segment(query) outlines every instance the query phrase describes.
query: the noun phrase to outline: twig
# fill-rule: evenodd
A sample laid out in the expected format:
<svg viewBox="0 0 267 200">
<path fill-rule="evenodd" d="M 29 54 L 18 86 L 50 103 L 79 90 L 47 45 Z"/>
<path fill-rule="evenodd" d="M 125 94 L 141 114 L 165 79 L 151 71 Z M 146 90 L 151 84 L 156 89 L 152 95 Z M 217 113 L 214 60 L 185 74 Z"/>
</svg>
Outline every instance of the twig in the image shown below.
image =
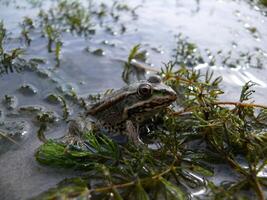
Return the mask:
<svg viewBox="0 0 267 200">
<path fill-rule="evenodd" d="M 257 176 L 253 177 L 253 182 L 254 182 L 253 186 L 255 187 L 255 190 L 257 194 L 259 199 L 262 200 L 264 200 L 265 199 L 263 191 L 261 186 L 259 182 L 257 177 L 255 177 Z"/>
<path fill-rule="evenodd" d="M 0 131 L 0 136 L 1 136 L 7 139 L 17 145 L 20 146 L 20 144 L 16 141 L 10 137 L 9 136 L 8 137 L 6 133 Z"/>
</svg>

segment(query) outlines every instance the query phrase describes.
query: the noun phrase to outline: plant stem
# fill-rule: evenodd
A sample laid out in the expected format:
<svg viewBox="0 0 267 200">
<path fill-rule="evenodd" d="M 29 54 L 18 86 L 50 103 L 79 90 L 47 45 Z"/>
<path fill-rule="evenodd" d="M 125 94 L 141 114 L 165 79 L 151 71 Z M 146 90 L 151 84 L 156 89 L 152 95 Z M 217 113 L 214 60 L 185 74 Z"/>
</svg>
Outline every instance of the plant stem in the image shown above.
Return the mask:
<svg viewBox="0 0 267 200">
<path fill-rule="evenodd" d="M 248 103 L 244 103 L 236 102 L 226 101 L 222 102 L 218 101 L 219 102 L 214 102 L 211 104 L 216 105 L 231 105 L 245 107 L 256 107 L 264 109 L 267 109 L 267 106 L 259 104 Z M 171 112 L 170 115 L 173 116 L 178 116 L 192 111 L 193 110 L 195 109 L 191 107 L 192 108 L 186 108 L 180 111 L 176 112 Z"/>
<path fill-rule="evenodd" d="M 267 106 L 259 104 L 248 103 L 234 102 L 229 101 L 226 101 L 222 102 L 215 102 L 212 104 L 217 105 L 231 105 L 245 107 L 256 107 L 260 108 L 267 109 Z"/>
<path fill-rule="evenodd" d="M 255 176 L 254 174 L 253 179 L 254 184 L 253 185 L 257 194 L 257 195 L 260 200 L 264 200 L 265 199 L 264 196 L 262 189 L 262 188 L 256 175 Z"/>
<path fill-rule="evenodd" d="M 129 181 L 131 182 L 115 185 L 111 185 L 106 187 L 91 189 L 90 188 L 89 193 L 94 192 L 103 192 L 108 191 L 114 189 L 123 188 L 132 186 L 136 184 L 136 181 Z M 151 177 L 140 179 L 141 184 L 148 181 L 151 182 L 151 180 L 157 180 L 163 176 L 176 168 L 172 164 L 169 168 L 162 172 Z"/>
</svg>

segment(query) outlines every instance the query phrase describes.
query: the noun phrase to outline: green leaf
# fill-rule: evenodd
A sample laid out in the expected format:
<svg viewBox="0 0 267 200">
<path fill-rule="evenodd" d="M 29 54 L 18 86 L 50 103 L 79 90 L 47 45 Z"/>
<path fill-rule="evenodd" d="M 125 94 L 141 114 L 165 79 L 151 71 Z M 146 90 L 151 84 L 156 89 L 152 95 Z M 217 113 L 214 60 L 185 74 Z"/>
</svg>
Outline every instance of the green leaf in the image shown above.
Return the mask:
<svg viewBox="0 0 267 200">
<path fill-rule="evenodd" d="M 44 200 L 63 199 L 82 200 L 86 200 L 88 199 L 89 191 L 86 183 L 83 179 L 79 178 L 74 178 L 70 179 L 65 179 L 64 181 L 60 182 L 56 188 L 49 189 L 49 190 L 31 199 L 34 200 Z"/>
<path fill-rule="evenodd" d="M 246 101 L 250 99 L 251 99 L 251 95 L 256 91 L 252 90 L 251 91 L 251 87 L 256 86 L 254 85 L 258 85 L 257 84 L 251 81 L 250 81 L 246 83 L 245 84 L 242 88 L 241 94 L 240 97 L 240 102 Z"/>
<path fill-rule="evenodd" d="M 134 46 L 130 52 L 130 53 L 128 57 L 128 63 L 130 63 L 133 58 L 134 60 L 134 56 L 135 57 L 137 53 L 140 48 L 140 46 L 142 45 L 138 44 Z"/>
<path fill-rule="evenodd" d="M 150 199 L 147 193 L 144 189 L 140 181 L 138 181 L 135 187 L 134 194 L 134 198 L 132 199 L 141 200 L 148 200 Z"/>
<path fill-rule="evenodd" d="M 169 181 L 161 177 L 160 179 L 159 179 L 162 184 L 164 185 L 166 192 L 166 196 L 168 200 L 182 200 L 186 199 L 185 193 L 178 187 Z"/>
<path fill-rule="evenodd" d="M 193 165 L 192 167 L 192 171 L 196 172 L 204 176 L 213 176 L 214 175 L 213 171 L 212 171 L 209 169 L 203 167 L 199 165 Z"/>
<path fill-rule="evenodd" d="M 120 194 L 117 189 L 113 188 L 112 191 L 114 196 L 112 197 L 116 200 L 123 200 L 122 196 Z"/>
<path fill-rule="evenodd" d="M 69 158 L 68 157 L 65 152 L 65 150 L 66 146 L 62 144 L 58 143 L 54 142 L 56 141 L 49 140 L 49 141 L 40 146 L 35 155 L 36 156 L 36 160 L 42 164 L 58 166 L 67 167 L 72 167 L 75 165 L 75 161 Z"/>
</svg>

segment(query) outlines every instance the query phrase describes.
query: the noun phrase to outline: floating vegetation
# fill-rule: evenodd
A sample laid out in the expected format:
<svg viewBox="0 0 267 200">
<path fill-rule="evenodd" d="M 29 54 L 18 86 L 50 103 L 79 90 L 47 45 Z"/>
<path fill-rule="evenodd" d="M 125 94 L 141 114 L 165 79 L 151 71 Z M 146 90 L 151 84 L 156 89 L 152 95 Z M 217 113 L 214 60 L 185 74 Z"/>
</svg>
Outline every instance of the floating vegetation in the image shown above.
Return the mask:
<svg viewBox="0 0 267 200">
<path fill-rule="evenodd" d="M 37 161 L 43 164 L 58 167 L 69 168 L 84 171 L 84 174 L 80 177 L 63 181 L 58 186 L 40 195 L 35 199 L 67 198 L 106 199 L 113 197 L 117 199 L 144 199 L 186 199 L 195 197 L 224 199 L 230 197 L 237 197 L 265 199 L 266 178 L 258 175 L 266 168 L 267 162 L 266 156 L 267 134 L 267 107 L 262 105 L 254 104 L 251 99 L 253 83 L 249 82 L 243 86 L 238 102 L 222 102 L 218 99 L 223 92 L 220 88 L 221 77 L 214 78 L 212 73 L 208 71 L 204 76 L 197 71 L 183 67 L 177 70 L 175 62 L 169 62 L 162 69 L 160 74 L 163 78 L 165 83 L 171 86 L 180 95 L 176 103 L 180 106 L 180 110 L 167 110 L 153 120 L 162 122 L 155 127 L 150 129 L 149 140 L 157 148 L 151 148 L 146 145 L 136 146 L 130 143 L 123 145 L 117 143 L 104 135 L 96 135 L 92 132 L 84 133 L 83 138 L 85 150 L 78 145 L 68 145 L 56 140 L 48 140 L 39 148 L 36 154 Z M 232 174 L 236 174 L 236 178 L 231 181 L 216 185 L 209 178 L 223 178 L 213 170 L 217 164 L 222 165 L 230 169 Z M 137 44 L 132 50 L 129 56 L 129 61 L 137 56 L 139 47 Z M 204 191 L 208 192 L 200 192 L 200 196 L 193 196 L 192 191 Z"/>
</svg>

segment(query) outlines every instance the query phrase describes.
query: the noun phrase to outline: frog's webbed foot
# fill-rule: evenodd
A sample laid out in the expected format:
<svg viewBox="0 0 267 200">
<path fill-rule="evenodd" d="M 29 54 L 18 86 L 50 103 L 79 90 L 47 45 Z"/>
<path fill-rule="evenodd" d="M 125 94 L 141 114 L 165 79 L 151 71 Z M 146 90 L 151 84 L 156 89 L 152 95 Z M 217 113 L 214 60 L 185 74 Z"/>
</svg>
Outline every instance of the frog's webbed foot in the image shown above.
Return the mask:
<svg viewBox="0 0 267 200">
<path fill-rule="evenodd" d="M 139 128 L 138 124 L 137 126 L 134 126 L 133 122 L 129 120 L 127 120 L 126 123 L 126 130 L 129 140 L 130 140 L 136 145 L 144 144 L 141 140 L 139 136 Z"/>
</svg>

